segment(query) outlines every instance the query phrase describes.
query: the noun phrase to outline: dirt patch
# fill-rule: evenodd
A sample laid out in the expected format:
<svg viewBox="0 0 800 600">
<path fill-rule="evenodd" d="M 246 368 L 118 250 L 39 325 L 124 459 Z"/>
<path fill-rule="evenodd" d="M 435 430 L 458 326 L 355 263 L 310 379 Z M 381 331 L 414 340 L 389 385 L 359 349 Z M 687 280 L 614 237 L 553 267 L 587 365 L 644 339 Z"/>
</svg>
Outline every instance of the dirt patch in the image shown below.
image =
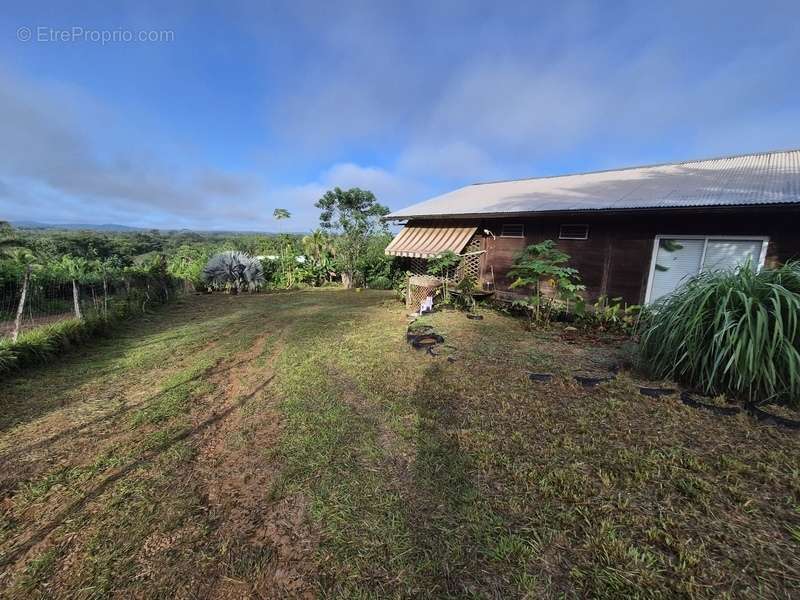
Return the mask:
<svg viewBox="0 0 800 600">
<path fill-rule="evenodd" d="M 199 440 L 190 479 L 202 489 L 210 520 L 216 526 L 212 536 L 216 547 L 227 549 L 223 569 L 214 576 L 211 597 L 234 598 L 249 596 L 264 598 L 312 597 L 314 588 L 314 570 L 313 553 L 318 538 L 308 524 L 305 502 L 301 496 L 287 498 L 275 503 L 270 494 L 281 468 L 270 452 L 280 437 L 283 425 L 274 400 L 269 393 L 269 384 L 274 376 L 273 363 L 284 347 L 283 332 L 271 350 L 264 366 L 254 370 L 252 362 L 263 355 L 269 337 L 265 335 L 258 338 L 252 348 L 223 376 L 214 378 L 214 385 L 224 393 L 219 409 L 234 405 L 238 408 Z"/>
</svg>

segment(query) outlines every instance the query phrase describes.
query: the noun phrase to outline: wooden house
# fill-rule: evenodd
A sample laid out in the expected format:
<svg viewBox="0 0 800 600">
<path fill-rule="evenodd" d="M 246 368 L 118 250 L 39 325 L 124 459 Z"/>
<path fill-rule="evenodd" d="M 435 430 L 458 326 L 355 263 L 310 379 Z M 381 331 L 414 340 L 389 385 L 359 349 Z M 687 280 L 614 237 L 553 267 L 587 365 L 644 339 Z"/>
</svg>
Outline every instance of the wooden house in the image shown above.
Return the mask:
<svg viewBox="0 0 800 600">
<path fill-rule="evenodd" d="M 405 225 L 385 250 L 387 254 L 407 258 L 410 271 L 425 271 L 425 261 L 448 249 L 465 256 L 464 267 L 485 285 L 494 287 L 500 295 L 512 293 L 508 271 L 516 255 L 526 246 L 549 238 L 571 256 L 571 265 L 578 269 L 590 300 L 602 295 L 621 297 L 628 303 L 652 302 L 674 290 L 690 277 L 702 270 L 730 268 L 749 260 L 760 267 L 800 257 L 800 149 L 559 176 L 473 184 L 392 213 L 387 218 Z"/>
</svg>

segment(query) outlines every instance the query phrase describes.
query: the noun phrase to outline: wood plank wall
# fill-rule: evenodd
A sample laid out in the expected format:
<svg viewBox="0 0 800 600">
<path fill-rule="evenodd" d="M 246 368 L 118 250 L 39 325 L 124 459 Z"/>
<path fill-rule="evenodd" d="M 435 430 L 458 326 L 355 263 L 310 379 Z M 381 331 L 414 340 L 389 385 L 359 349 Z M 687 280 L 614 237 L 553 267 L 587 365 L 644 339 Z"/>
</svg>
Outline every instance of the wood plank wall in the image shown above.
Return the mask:
<svg viewBox="0 0 800 600">
<path fill-rule="evenodd" d="M 693 235 L 749 235 L 770 237 L 767 259 L 768 266 L 800 256 L 800 208 L 762 208 L 670 211 L 554 215 L 520 218 L 486 219 L 480 222 L 478 234 L 487 228 L 498 237 L 484 236 L 482 247 L 485 251 L 482 279 L 491 279 L 491 266 L 494 271 L 496 290 L 508 290 L 510 283 L 507 273 L 516 255 L 527 245 L 551 238 L 572 257 L 571 265 L 579 270 L 591 300 L 604 293 L 612 297 L 621 296 L 627 303 L 640 303 L 644 300 L 654 239 L 656 234 Z M 588 240 L 558 240 L 559 229 L 562 224 L 585 224 L 589 226 Z M 503 223 L 522 223 L 526 229 L 524 238 L 501 237 Z"/>
</svg>

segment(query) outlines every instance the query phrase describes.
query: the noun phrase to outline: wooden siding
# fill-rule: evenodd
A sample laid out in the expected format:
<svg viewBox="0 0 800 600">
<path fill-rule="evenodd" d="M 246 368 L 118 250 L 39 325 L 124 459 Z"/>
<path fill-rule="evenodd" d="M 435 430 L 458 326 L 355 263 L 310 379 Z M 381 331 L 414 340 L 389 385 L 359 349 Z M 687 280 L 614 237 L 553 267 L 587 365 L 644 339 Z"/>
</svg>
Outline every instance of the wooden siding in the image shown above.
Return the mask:
<svg viewBox="0 0 800 600">
<path fill-rule="evenodd" d="M 483 280 L 490 280 L 493 266 L 496 290 L 508 290 L 511 283 L 507 273 L 516 255 L 527 245 L 550 239 L 555 240 L 560 248 L 572 256 L 571 265 L 578 269 L 591 300 L 604 293 L 612 297 L 620 296 L 628 303 L 643 303 L 648 279 L 654 238 L 659 234 L 688 235 L 749 235 L 770 237 L 767 255 L 767 266 L 800 257 L 800 208 L 760 207 L 758 208 L 613 213 L 548 215 L 520 218 L 496 218 L 483 220 L 479 226 L 478 233 L 487 228 L 498 237 L 484 236 L 482 248 L 487 251 L 483 263 Z M 587 240 L 558 240 L 559 229 L 562 224 L 588 224 L 589 235 Z M 525 230 L 524 238 L 501 237 L 500 232 L 504 223 L 523 223 Z"/>
</svg>

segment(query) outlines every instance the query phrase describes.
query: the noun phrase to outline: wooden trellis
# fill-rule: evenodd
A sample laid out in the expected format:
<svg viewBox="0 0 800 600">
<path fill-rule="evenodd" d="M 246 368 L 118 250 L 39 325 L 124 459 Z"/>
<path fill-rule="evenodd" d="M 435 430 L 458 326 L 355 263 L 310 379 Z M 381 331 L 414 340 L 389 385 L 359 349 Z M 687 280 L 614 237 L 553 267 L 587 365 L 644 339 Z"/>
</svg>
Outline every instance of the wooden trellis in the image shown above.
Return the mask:
<svg viewBox="0 0 800 600">
<path fill-rule="evenodd" d="M 407 258 L 407 268 L 406 270 L 410 272 L 414 275 L 426 275 L 428 268 L 428 260 L 423 258 Z"/>
<path fill-rule="evenodd" d="M 441 279 L 425 275 L 420 276 L 410 276 L 408 282 L 406 292 L 406 308 L 410 310 L 418 311 L 423 300 L 429 296 L 433 296 L 442 284 Z"/>
<path fill-rule="evenodd" d="M 481 239 L 476 236 L 468 243 L 462 254 L 462 260 L 458 267 L 457 278 L 460 280 L 467 276 L 473 277 L 477 280 L 480 280 L 481 270 L 481 256 L 483 253 L 480 248 L 481 244 Z"/>
</svg>

